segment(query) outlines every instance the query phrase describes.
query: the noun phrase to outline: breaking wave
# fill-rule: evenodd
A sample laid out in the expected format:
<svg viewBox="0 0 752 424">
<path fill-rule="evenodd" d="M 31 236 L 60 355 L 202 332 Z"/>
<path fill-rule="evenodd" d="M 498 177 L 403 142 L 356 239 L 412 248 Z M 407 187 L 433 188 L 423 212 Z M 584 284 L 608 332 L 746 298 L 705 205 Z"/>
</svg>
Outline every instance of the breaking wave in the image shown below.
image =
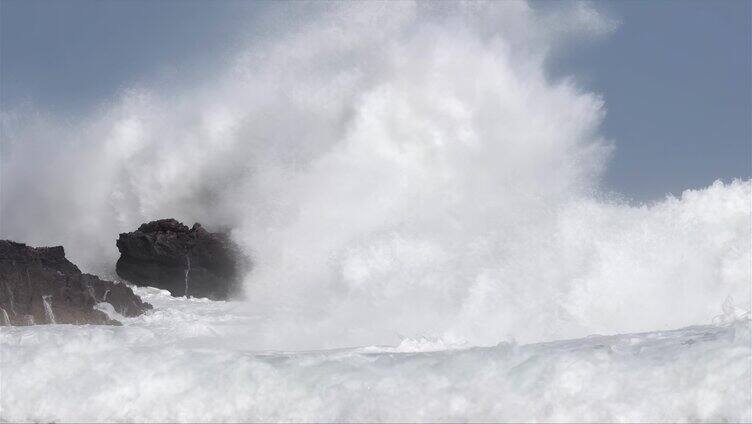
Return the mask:
<svg viewBox="0 0 752 424">
<path fill-rule="evenodd" d="M 649 205 L 632 205 L 603 193 L 601 178 L 614 148 L 598 131 L 605 112 L 603 98 L 578 87 L 574 79 L 552 80 L 546 75 L 546 58 L 579 39 L 607 35 L 617 24 L 586 4 L 539 8 L 516 2 L 446 4 L 398 3 L 314 4 L 299 8 L 291 17 L 268 19 L 284 27 L 242 48 L 233 64 L 186 89 L 170 90 L 147 84 L 131 88 L 93 114 L 64 122 L 44 112 L 26 109 L 3 112 L 2 236 L 34 244 L 64 244 L 69 257 L 90 272 L 110 273 L 117 254 L 114 241 L 118 232 L 131 230 L 143 221 L 165 217 L 231 228 L 233 238 L 254 258 L 255 268 L 246 278 L 246 300 L 236 307 L 261 316 L 246 334 L 254 349 L 305 349 L 397 344 L 402 340 L 440 340 L 448 346 L 494 345 L 502 340 L 524 342 L 670 328 L 709 322 L 729 294 L 745 309 L 750 310 L 750 181 L 717 182 Z"/>
<path fill-rule="evenodd" d="M 461 347 L 430 339 L 405 341 L 397 346 L 377 346 L 303 352 L 247 351 L 248 334 L 262 317 L 250 314 L 236 303 L 170 297 L 168 292 L 151 289 L 136 290 L 157 308 L 153 315 L 124 319 L 123 327 L 55 325 L 28 327 L 0 327 L 2 394 L 0 401 L 0 417 L 10 422 L 272 422 L 439 422 L 745 422 L 752 418 L 752 400 L 749 388 L 752 371 L 749 319 L 718 326 L 697 326 L 671 331 L 605 336 L 527 345 L 504 343 L 489 347 Z"/>
</svg>

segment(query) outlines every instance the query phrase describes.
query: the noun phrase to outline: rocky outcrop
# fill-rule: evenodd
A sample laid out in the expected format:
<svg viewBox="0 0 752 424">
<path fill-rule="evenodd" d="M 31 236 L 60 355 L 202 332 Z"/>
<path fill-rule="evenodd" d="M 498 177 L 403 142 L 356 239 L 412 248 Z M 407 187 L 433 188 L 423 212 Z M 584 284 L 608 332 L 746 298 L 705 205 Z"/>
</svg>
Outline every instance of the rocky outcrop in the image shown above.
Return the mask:
<svg viewBox="0 0 752 424">
<path fill-rule="evenodd" d="M 136 316 L 151 308 L 150 304 L 144 302 L 125 284 L 102 280 L 93 275 L 82 273 L 77 266 L 67 260 L 62 246 L 33 248 L 21 243 L 0 239 L 0 325 L 26 325 L 56 323 L 61 324 L 121 324 L 95 308 L 96 303 L 109 302 L 117 312 L 126 317 Z"/>
<path fill-rule="evenodd" d="M 184 296 L 205 297 L 216 300 L 223 300 L 237 294 L 243 270 L 248 264 L 237 247 L 225 233 L 210 233 L 197 223 L 190 228 L 174 219 L 163 219 L 143 224 L 134 232 L 120 234 L 116 244 L 121 254 L 116 267 L 117 274 L 124 279 L 141 286 L 151 286 L 168 290 L 174 296 Z"/>
</svg>

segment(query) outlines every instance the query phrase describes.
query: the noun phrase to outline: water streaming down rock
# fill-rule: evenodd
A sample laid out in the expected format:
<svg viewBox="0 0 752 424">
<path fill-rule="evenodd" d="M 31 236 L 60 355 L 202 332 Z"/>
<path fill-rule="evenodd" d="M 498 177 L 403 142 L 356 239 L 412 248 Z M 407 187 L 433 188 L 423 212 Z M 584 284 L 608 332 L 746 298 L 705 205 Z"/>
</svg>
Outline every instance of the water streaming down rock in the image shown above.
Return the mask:
<svg viewBox="0 0 752 424">
<path fill-rule="evenodd" d="M 116 265 L 116 271 L 120 277 L 141 286 L 150 286 L 168 290 L 174 296 L 184 296 L 205 297 L 217 300 L 225 300 L 238 292 L 242 276 L 249 263 L 238 247 L 226 233 L 206 231 L 198 222 L 190 228 L 174 219 L 161 219 L 141 225 L 136 231 L 120 234 L 116 244 L 121 254 Z"/>
<path fill-rule="evenodd" d="M 52 324 L 56 324 L 55 317 L 52 307 L 50 303 L 51 297 L 51 295 L 43 295 L 42 298 L 44 309 L 45 314 L 45 318 L 46 318 L 48 323 Z"/>
<path fill-rule="evenodd" d="M 188 255 L 185 256 L 186 263 L 185 276 L 184 275 L 185 285 L 184 296 L 187 297 L 189 296 L 189 274 L 191 270 L 191 264 L 190 259 Z"/>
<path fill-rule="evenodd" d="M 9 317 L 7 313 L 4 309 L 0 307 L 0 311 L 2 312 L 2 325 L 11 325 L 11 322 Z"/>
<path fill-rule="evenodd" d="M 94 287 L 89 286 L 87 291 L 93 299 L 97 300 L 97 297 L 95 292 L 93 288 Z"/>
<path fill-rule="evenodd" d="M 16 316 L 15 303 L 14 295 L 9 285 L 6 285 L 5 288 L 6 293 L 8 302 L 8 305 L 13 316 Z M 14 263 L 14 270 L 15 268 L 15 261 Z"/>
<path fill-rule="evenodd" d="M 526 341 L 691 325 L 717 313 L 714 306 L 728 294 L 749 302 L 749 182 L 720 184 L 638 208 L 597 195 L 613 145 L 599 129 L 605 113 L 604 98 L 569 79 L 550 78 L 545 65 L 565 40 L 609 29 L 608 19 L 585 5 L 563 6 L 562 18 L 518 2 L 457 3 L 380 5 L 374 4 L 333 4 L 282 31 L 285 37 L 259 40 L 199 86 L 172 91 L 159 84 L 126 91 L 97 113 L 63 127 L 30 118 L 8 135 L 15 148 L 12 160 L 4 159 L 3 171 L 17 182 L 4 190 L 3 225 L 30 239 L 59 239 L 87 247 L 75 250 L 90 264 L 110 264 L 116 255 L 108 228 L 136 229 L 145 220 L 168 216 L 233 227 L 232 237 L 258 261 L 246 285 L 249 310 L 266 312 L 269 338 L 307 348 L 388 342 L 397 334 L 453 337 L 475 343 L 492 343 L 510 336 Z M 144 231 L 127 233 L 118 274 L 144 286 L 155 284 L 151 275 L 137 275 L 159 261 L 157 255 L 137 256 L 160 246 L 155 239 L 191 230 L 167 231 L 147 225 Z M 156 285 L 178 296 L 185 294 L 185 251 L 177 248 L 169 257 L 169 281 Z M 199 260 L 191 253 L 190 295 L 199 298 Z M 22 188 L 55 184 L 37 196 L 29 196 Z M 30 174 L 27 164 L 41 162 L 51 165 Z M 79 181 L 97 180 L 82 197 Z"/>
</svg>

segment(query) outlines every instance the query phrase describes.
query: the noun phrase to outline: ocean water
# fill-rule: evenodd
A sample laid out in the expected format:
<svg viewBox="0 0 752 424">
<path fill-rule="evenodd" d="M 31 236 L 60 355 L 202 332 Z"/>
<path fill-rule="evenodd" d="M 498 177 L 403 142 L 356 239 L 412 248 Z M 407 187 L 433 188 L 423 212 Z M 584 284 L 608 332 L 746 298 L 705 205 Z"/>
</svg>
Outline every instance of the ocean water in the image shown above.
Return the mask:
<svg viewBox="0 0 752 424">
<path fill-rule="evenodd" d="M 237 307 L 268 318 L 252 338 L 264 348 L 301 350 L 398 343 L 400 337 L 431 337 L 483 346 L 509 340 L 525 343 L 607 334 L 673 329 L 710 321 L 728 295 L 742 308 L 751 309 L 751 181 L 714 181 L 647 204 L 637 204 L 603 188 L 602 180 L 612 156 L 619 154 L 618 141 L 606 139 L 599 129 L 607 108 L 601 95 L 583 89 L 574 76 L 553 80 L 545 67 L 551 54 L 564 54 L 569 44 L 608 36 L 619 25 L 584 2 L 540 9 L 521 2 L 405 3 L 359 3 L 285 4 L 268 11 L 269 31 L 228 52 L 228 63 L 191 84 L 174 86 L 146 79 L 87 115 L 61 120 L 37 110 L 3 112 L 4 151 L 0 171 L 6 181 L 1 204 L 3 237 L 38 245 L 63 244 L 70 259 L 86 271 L 109 276 L 118 257 L 116 236 L 153 219 L 173 217 L 189 224 L 198 221 L 211 230 L 225 228 L 255 264 L 245 281 L 246 302 Z"/>
<path fill-rule="evenodd" d="M 30 106 L 0 114 L 4 137 L 0 171 L 5 182 L 0 205 L 2 237 L 37 245 L 64 245 L 68 257 L 85 271 L 111 276 L 118 256 L 115 238 L 149 220 L 171 217 L 213 229 L 225 229 L 255 263 L 244 284 L 244 299 L 228 303 L 170 297 L 152 289 L 137 289 L 157 309 L 118 328 L 58 325 L 1 329 L 0 418 L 10 421 L 341 421 L 750 421 L 750 350 L 747 312 L 752 308 L 752 187 L 750 180 L 714 181 L 643 205 L 604 188 L 603 177 L 620 143 L 602 135 L 600 126 L 608 109 L 603 97 L 580 86 L 576 75 L 552 80 L 547 61 L 577 43 L 609 36 L 619 25 L 586 2 L 536 8 L 522 2 L 414 3 L 286 3 L 270 10 L 259 33 L 225 53 L 229 59 L 195 81 L 171 84 L 147 77 L 82 116 L 62 116 Z"/>
<path fill-rule="evenodd" d="M 616 335 L 594 335 L 579 339 L 530 344 L 502 343 L 485 347 L 449 343 L 439 339 L 405 339 L 395 346 L 370 346 L 308 351 L 257 350 L 246 343 L 260 317 L 240 313 L 236 303 L 170 297 L 166 292 L 149 288 L 137 291 L 157 308 L 141 318 L 124 319 L 123 327 L 54 325 L 0 329 L 0 418 L 10 422 L 204 422 L 293 421 L 298 422 L 393 421 L 464 422 L 468 421 L 627 422 L 748 422 L 752 417 L 752 349 L 749 320 L 733 314 L 719 315 L 716 324 L 693 326 L 676 330 Z"/>
</svg>

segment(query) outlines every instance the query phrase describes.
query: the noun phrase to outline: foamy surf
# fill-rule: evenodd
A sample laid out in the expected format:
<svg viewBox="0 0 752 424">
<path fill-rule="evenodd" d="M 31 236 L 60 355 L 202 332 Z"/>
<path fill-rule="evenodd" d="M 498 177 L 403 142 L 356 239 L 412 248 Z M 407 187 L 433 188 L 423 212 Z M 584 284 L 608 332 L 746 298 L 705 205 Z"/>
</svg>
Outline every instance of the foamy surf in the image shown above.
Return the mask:
<svg viewBox="0 0 752 424">
<path fill-rule="evenodd" d="M 649 204 L 634 204 L 608 192 L 603 177 L 620 141 L 606 140 L 600 129 L 606 107 L 602 94 L 589 92 L 573 78 L 552 79 L 545 64 L 568 43 L 606 36 L 619 25 L 586 2 L 541 9 L 521 2 L 368 3 L 313 3 L 304 8 L 285 6 L 261 18 L 271 30 L 228 54 L 233 59 L 189 84 L 166 85 L 145 80 L 84 115 L 64 118 L 32 108 L 2 112 L 3 152 L 0 163 L 4 184 L 0 206 L 3 236 L 36 245 L 63 244 L 71 259 L 86 271 L 107 274 L 117 261 L 116 235 L 149 220 L 166 217 L 231 229 L 231 236 L 255 262 L 244 283 L 244 301 L 216 302 L 144 288 L 135 291 L 156 309 L 138 318 L 117 317 L 123 327 L 48 325 L 0 329 L 0 420 L 13 421 L 750 421 L 751 181 L 716 181 Z M 190 294 L 194 276 L 186 259 L 183 293 Z"/>
<path fill-rule="evenodd" d="M 123 327 L 55 325 L 0 328 L 1 419 L 12 422 L 152 422 L 287 421 L 314 422 L 367 421 L 510 421 L 586 422 L 641 421 L 749 421 L 752 417 L 750 391 L 752 355 L 750 320 L 665 331 L 605 336 L 523 345 L 503 342 L 491 347 L 461 346 L 429 338 L 404 341 L 397 345 L 296 352 L 249 349 L 233 340 L 240 334 L 253 334 L 256 318 L 235 313 L 234 302 L 215 302 L 199 299 L 173 298 L 157 289 L 140 289 L 140 293 L 157 307 L 146 316 L 126 319 Z"/>
</svg>

